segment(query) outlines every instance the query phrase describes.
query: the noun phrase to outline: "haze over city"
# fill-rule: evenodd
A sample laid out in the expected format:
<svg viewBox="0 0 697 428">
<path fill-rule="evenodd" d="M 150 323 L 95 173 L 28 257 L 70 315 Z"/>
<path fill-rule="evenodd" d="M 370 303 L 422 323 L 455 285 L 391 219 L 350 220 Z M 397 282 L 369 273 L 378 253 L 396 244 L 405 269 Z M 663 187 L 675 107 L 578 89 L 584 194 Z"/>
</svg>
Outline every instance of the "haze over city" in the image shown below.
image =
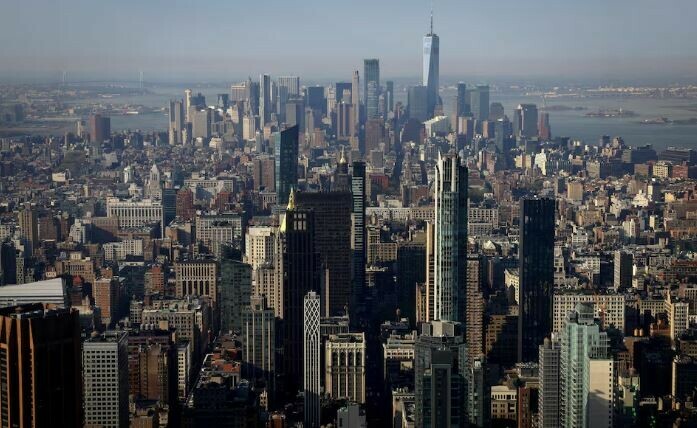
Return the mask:
<svg viewBox="0 0 697 428">
<path fill-rule="evenodd" d="M 697 2 L 691 1 L 603 0 L 398 1 L 4 0 L 0 10 L 0 427 L 167 428 L 621 428 L 697 427 L 697 25 Z"/>
<path fill-rule="evenodd" d="M 58 79 L 64 70 L 75 79 L 134 78 L 142 69 L 152 81 L 215 80 L 246 77 L 272 68 L 280 74 L 300 74 L 307 79 L 337 78 L 365 57 L 381 57 L 383 75 L 394 78 L 419 77 L 419 38 L 428 28 L 429 1 L 399 0 L 337 2 L 318 0 L 296 1 L 173 1 L 9 0 L 0 5 L 1 73 L 2 79 Z M 548 0 L 473 2 L 457 0 L 434 0 L 434 26 L 443 40 L 441 74 L 456 80 L 464 76 L 529 79 L 539 77 L 565 79 L 683 80 L 697 76 L 697 29 L 694 25 L 697 5 L 694 1 L 615 0 L 559 1 Z"/>
</svg>

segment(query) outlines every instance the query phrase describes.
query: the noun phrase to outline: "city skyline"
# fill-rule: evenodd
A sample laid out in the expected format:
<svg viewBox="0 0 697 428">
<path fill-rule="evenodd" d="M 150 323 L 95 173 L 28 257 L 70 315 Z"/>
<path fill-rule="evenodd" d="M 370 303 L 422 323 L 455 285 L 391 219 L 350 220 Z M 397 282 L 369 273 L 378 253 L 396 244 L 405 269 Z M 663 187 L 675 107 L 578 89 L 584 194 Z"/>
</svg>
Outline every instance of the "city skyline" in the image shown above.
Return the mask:
<svg viewBox="0 0 697 428">
<path fill-rule="evenodd" d="M 297 74 L 316 79 L 335 77 L 356 66 L 365 58 L 381 58 L 381 75 L 388 77 L 418 77 L 421 58 L 417 42 L 429 31 L 429 2 L 410 1 L 406 4 L 390 1 L 374 4 L 361 0 L 351 8 L 338 10 L 315 0 L 291 4 L 267 0 L 264 6 L 279 13 L 263 15 L 267 23 L 261 31 L 255 19 L 243 19 L 230 26 L 230 32 L 208 29 L 222 16 L 237 16 L 244 5 L 210 1 L 196 9 L 178 2 L 168 5 L 158 2 L 140 5 L 135 14 L 128 3 L 100 4 L 98 11 L 90 1 L 70 0 L 57 5 L 43 0 L 29 0 L 0 6 L 0 37 L 11 42 L 0 45 L 0 54 L 5 60 L 0 70 L 0 79 L 58 79 L 63 71 L 72 76 L 137 77 L 141 70 L 148 78 L 168 81 L 186 79 L 218 79 L 258 74 L 273 71 L 274 75 Z M 697 15 L 697 5 L 687 0 L 676 0 L 669 8 L 650 0 L 606 2 L 595 0 L 573 5 L 562 5 L 545 0 L 522 3 L 505 0 L 494 5 L 470 5 L 449 0 L 434 3 L 434 30 L 442 40 L 441 76 L 544 77 L 608 78 L 659 77 L 667 79 L 694 78 L 697 61 L 697 30 L 690 23 L 690 17 Z M 365 31 L 345 33 L 357 24 Z M 299 21 L 310 22 L 304 29 L 292 24 Z M 32 33 L 22 30 L 30 23 L 34 26 Z M 151 25 L 163 19 L 167 26 Z M 251 35 L 236 39 L 229 34 Z M 370 5 L 372 14 L 362 13 Z M 86 39 L 82 35 L 87 33 L 96 35 Z M 35 15 L 37 8 L 47 13 Z M 632 19 L 622 19 L 623 14 L 629 14 Z"/>
</svg>

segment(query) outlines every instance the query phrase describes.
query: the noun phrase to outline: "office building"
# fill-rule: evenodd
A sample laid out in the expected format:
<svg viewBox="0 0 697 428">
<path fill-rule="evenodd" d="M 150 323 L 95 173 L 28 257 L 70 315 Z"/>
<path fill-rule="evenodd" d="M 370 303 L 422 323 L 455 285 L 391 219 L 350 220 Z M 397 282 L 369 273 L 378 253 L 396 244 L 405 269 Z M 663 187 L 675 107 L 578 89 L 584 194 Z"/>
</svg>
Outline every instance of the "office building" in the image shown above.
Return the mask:
<svg viewBox="0 0 697 428">
<path fill-rule="evenodd" d="M 139 200 L 121 200 L 117 198 L 107 198 L 107 217 L 118 219 L 118 228 L 137 228 L 162 223 L 163 215 L 163 211 L 161 202 L 147 199 Z"/>
<path fill-rule="evenodd" d="M 439 87 L 439 37 L 433 31 L 433 16 L 431 12 L 431 23 L 429 33 L 424 36 L 423 41 L 423 57 L 422 80 L 422 85 L 426 87 L 427 103 L 427 117 L 423 121 L 433 117 L 436 105 L 440 104 Z"/>
<path fill-rule="evenodd" d="M 318 255 L 315 248 L 315 231 L 314 212 L 295 207 L 295 193 L 291 193 L 285 215 L 279 228 L 281 248 L 277 251 L 281 256 L 277 267 L 280 271 L 279 276 L 282 280 L 283 307 L 282 314 L 284 328 L 283 341 L 285 392 L 292 397 L 303 386 L 303 369 L 304 299 L 307 293 L 311 291 L 319 292 L 319 274 Z"/>
<path fill-rule="evenodd" d="M 466 362 L 466 346 L 463 335 L 462 325 L 458 322 L 442 321 L 433 321 L 422 325 L 422 334 L 418 337 L 415 347 L 415 360 L 414 364 L 415 376 L 415 426 L 420 427 L 464 426 L 466 422 L 466 377 L 467 373 Z"/>
<path fill-rule="evenodd" d="M 488 85 L 479 85 L 470 92 L 470 106 L 472 115 L 479 121 L 485 121 L 489 119 L 489 108 L 490 90 Z"/>
<path fill-rule="evenodd" d="M 366 365 L 365 361 L 366 353 L 366 345 L 364 333 L 347 333 L 329 336 L 325 344 L 325 390 L 332 399 L 343 399 L 359 403 L 365 403 L 366 397 Z"/>
<path fill-rule="evenodd" d="M 459 155 L 449 155 L 443 156 L 439 155 L 436 166 L 434 190 L 435 196 L 435 237 L 434 272 L 434 318 L 439 320 L 465 322 L 467 266 L 463 261 L 467 256 L 467 217 L 468 195 L 468 169 L 462 165 Z"/>
<path fill-rule="evenodd" d="M 271 119 L 271 114 L 273 110 L 271 99 L 271 76 L 267 74 L 260 75 L 259 88 L 258 116 L 259 116 L 262 126 L 267 124 Z"/>
<path fill-rule="evenodd" d="M 293 126 L 275 134 L 275 147 L 274 151 L 275 161 L 275 177 L 276 183 L 275 187 L 277 194 L 277 204 L 282 205 L 288 204 L 288 199 L 292 188 L 297 188 L 298 172 L 298 158 L 299 126 Z"/>
<path fill-rule="evenodd" d="M 457 117 L 465 117 L 471 115 L 469 92 L 467 91 L 467 87 L 465 83 L 459 82 L 457 85 L 456 108 L 456 113 Z"/>
<path fill-rule="evenodd" d="M 378 104 L 378 98 L 380 94 L 380 76 L 379 59 L 364 59 L 364 93 L 367 116 L 367 119 L 373 119 L 379 117 Z"/>
<path fill-rule="evenodd" d="M 288 96 L 300 96 L 300 78 L 297 76 L 279 76 L 277 82 L 278 88 L 284 87 L 287 88 L 287 92 Z"/>
<path fill-rule="evenodd" d="M 243 376 L 257 384 L 263 381 L 263 385 L 272 396 L 275 389 L 276 367 L 276 349 L 275 345 L 276 325 L 276 319 L 273 309 L 267 306 L 265 297 L 261 296 L 251 297 L 251 304 L 242 314 L 242 329 L 241 336 L 243 348 L 242 354 L 243 360 Z"/>
<path fill-rule="evenodd" d="M 28 256 L 31 256 L 35 250 L 39 247 L 40 242 L 39 238 L 37 214 L 35 208 L 31 206 L 28 202 L 19 212 L 18 215 L 19 229 L 22 235 L 29 243 L 29 247 L 26 251 Z"/>
<path fill-rule="evenodd" d="M 120 428 L 129 426 L 128 393 L 128 362 L 127 333 L 118 331 L 110 331 L 101 334 L 95 333 L 83 343 L 83 369 L 85 426 L 116 427 Z"/>
<path fill-rule="evenodd" d="M 553 297 L 553 331 L 560 334 L 564 328 L 568 314 L 576 308 L 579 303 L 587 303 L 592 305 L 595 317 L 600 320 L 601 324 L 604 328 L 615 328 L 624 333 L 625 329 L 625 295 L 610 292 L 604 293 L 584 293 L 581 291 L 567 291 L 557 290 Z"/>
<path fill-rule="evenodd" d="M 193 110 L 190 115 L 192 119 L 192 139 L 199 139 L 207 140 L 211 137 L 212 133 L 213 110 L 206 108 Z"/>
<path fill-rule="evenodd" d="M 3 427 L 81 426 L 83 419 L 81 353 L 79 314 L 77 310 L 60 309 L 38 303 L 0 309 L 0 352 L 3 362 L 0 372 L 3 380 L 0 398 L 0 412 Z"/>
<path fill-rule="evenodd" d="M 219 286 L 220 316 L 220 326 L 222 331 L 238 333 L 242 331 L 243 324 L 242 319 L 244 313 L 249 310 L 251 301 L 252 283 L 252 269 L 251 265 L 227 258 L 223 257 L 220 261 L 221 278 Z"/>
<path fill-rule="evenodd" d="M 614 267 L 613 285 L 616 291 L 624 290 L 632 286 L 633 270 L 633 264 L 634 262 L 632 254 L 621 250 L 616 250 L 614 257 Z"/>
<path fill-rule="evenodd" d="M 538 112 L 536 104 L 520 104 L 514 112 L 513 128 L 515 137 L 530 138 L 538 136 Z"/>
<path fill-rule="evenodd" d="M 209 297 L 213 302 L 217 302 L 218 298 L 217 285 L 217 263 L 212 260 L 193 260 L 174 263 L 176 296 L 179 298 L 187 296 L 202 296 Z"/>
<path fill-rule="evenodd" d="M 305 88 L 306 96 L 307 107 L 318 113 L 323 114 L 325 113 L 326 105 L 325 90 L 324 86 L 309 86 Z"/>
<path fill-rule="evenodd" d="M 99 114 L 94 114 L 89 117 L 89 123 L 90 141 L 96 143 L 100 144 L 110 139 L 111 131 L 111 122 L 109 117 L 103 116 Z"/>
<path fill-rule="evenodd" d="M 518 325 L 518 362 L 537 361 L 539 348 L 545 338 L 549 336 L 552 330 L 552 298 L 554 279 L 554 244 L 555 222 L 555 200 L 545 198 L 527 198 L 520 201 L 519 240 L 519 290 L 520 295 Z"/>
<path fill-rule="evenodd" d="M 183 132 L 186 118 L 184 114 L 184 106 L 182 100 L 172 100 L 169 104 L 169 145 L 177 145 L 184 144 L 182 137 L 182 130 Z"/>
<path fill-rule="evenodd" d="M 295 192 L 296 206 L 301 209 L 314 211 L 315 233 L 315 249 L 320 257 L 319 263 L 326 272 L 322 293 L 323 300 L 328 303 L 323 315 L 328 316 L 342 315 L 350 302 L 351 290 L 351 265 L 346 261 L 351 259 L 351 223 L 352 195 L 348 192 Z"/>
<path fill-rule="evenodd" d="M 385 86 L 386 103 L 387 111 L 389 112 L 394 110 L 394 82 L 390 80 L 387 80 Z"/>
<path fill-rule="evenodd" d="M 433 116 L 429 112 L 429 90 L 427 86 L 413 86 L 408 88 L 408 115 L 410 119 L 414 119 L 423 123 Z"/>
<path fill-rule="evenodd" d="M 551 132 L 551 128 L 549 118 L 549 113 L 545 112 L 541 112 L 539 116 L 539 122 L 538 126 L 539 138 L 544 141 L 551 140 L 552 136 Z"/>
<path fill-rule="evenodd" d="M 320 310 L 320 296 L 315 292 L 311 291 L 305 296 L 304 303 L 304 331 L 303 335 L 304 385 L 304 426 L 312 428 L 318 428 L 320 425 L 320 412 L 321 376 L 321 363 Z"/>
</svg>

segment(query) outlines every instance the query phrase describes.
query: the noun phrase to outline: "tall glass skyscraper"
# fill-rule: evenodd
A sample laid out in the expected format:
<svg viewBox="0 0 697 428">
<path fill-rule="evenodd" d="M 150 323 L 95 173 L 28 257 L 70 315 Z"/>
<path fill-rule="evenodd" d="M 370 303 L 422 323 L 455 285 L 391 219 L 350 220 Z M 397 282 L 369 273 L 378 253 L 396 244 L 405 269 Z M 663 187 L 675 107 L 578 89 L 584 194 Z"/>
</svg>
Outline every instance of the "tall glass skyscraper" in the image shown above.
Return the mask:
<svg viewBox="0 0 697 428">
<path fill-rule="evenodd" d="M 368 119 L 376 118 L 379 116 L 378 105 L 378 98 L 380 94 L 380 80 L 379 59 L 373 59 L 364 59 L 364 92 L 367 116 Z"/>
<path fill-rule="evenodd" d="M 520 296 L 518 324 L 518 362 L 538 361 L 539 347 L 552 331 L 552 299 L 554 276 L 555 200 L 546 198 L 529 198 L 521 200 L 519 228 L 519 292 Z"/>
<path fill-rule="evenodd" d="M 261 121 L 262 128 L 268 121 L 269 123 L 272 109 L 271 100 L 271 78 L 269 74 L 260 75 L 260 79 L 259 86 L 260 90 L 259 99 L 259 114 Z"/>
<path fill-rule="evenodd" d="M 467 271 L 467 222 L 468 172 L 466 167 L 461 164 L 460 156 L 454 155 L 439 156 L 435 173 L 435 241 L 434 270 L 434 319 L 460 322 L 465 323 L 465 314 Z"/>
<path fill-rule="evenodd" d="M 297 186 L 298 152 L 299 136 L 299 128 L 297 125 L 286 129 L 276 134 L 274 155 L 275 159 L 275 163 L 277 202 L 280 206 L 288 203 L 288 199 L 291 189 Z"/>
<path fill-rule="evenodd" d="M 439 102 L 439 37 L 433 31 L 433 17 L 431 13 L 431 21 L 430 32 L 424 36 L 423 43 L 423 63 L 422 84 L 428 88 L 428 108 L 429 118 L 433 116 L 436 104 Z"/>
</svg>

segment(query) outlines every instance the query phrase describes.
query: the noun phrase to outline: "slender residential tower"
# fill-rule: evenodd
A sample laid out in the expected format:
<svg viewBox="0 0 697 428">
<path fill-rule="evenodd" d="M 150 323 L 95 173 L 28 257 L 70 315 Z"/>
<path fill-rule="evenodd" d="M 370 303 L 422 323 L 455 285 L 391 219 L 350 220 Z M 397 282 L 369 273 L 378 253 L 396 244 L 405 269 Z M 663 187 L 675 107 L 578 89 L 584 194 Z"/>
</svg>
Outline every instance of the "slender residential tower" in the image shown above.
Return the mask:
<svg viewBox="0 0 697 428">
<path fill-rule="evenodd" d="M 423 67 L 422 82 L 423 86 L 427 87 L 428 97 L 428 110 L 429 118 L 433 116 L 435 107 L 439 102 L 439 37 L 433 31 L 433 11 L 431 11 L 430 29 L 429 33 L 424 36 L 423 43 Z"/>
<path fill-rule="evenodd" d="M 435 242 L 434 265 L 434 320 L 453 321 L 465 323 L 465 313 L 467 270 L 467 219 L 468 173 L 467 168 L 461 164 L 461 158 L 456 154 L 440 156 L 436 165 L 435 184 Z"/>
</svg>

